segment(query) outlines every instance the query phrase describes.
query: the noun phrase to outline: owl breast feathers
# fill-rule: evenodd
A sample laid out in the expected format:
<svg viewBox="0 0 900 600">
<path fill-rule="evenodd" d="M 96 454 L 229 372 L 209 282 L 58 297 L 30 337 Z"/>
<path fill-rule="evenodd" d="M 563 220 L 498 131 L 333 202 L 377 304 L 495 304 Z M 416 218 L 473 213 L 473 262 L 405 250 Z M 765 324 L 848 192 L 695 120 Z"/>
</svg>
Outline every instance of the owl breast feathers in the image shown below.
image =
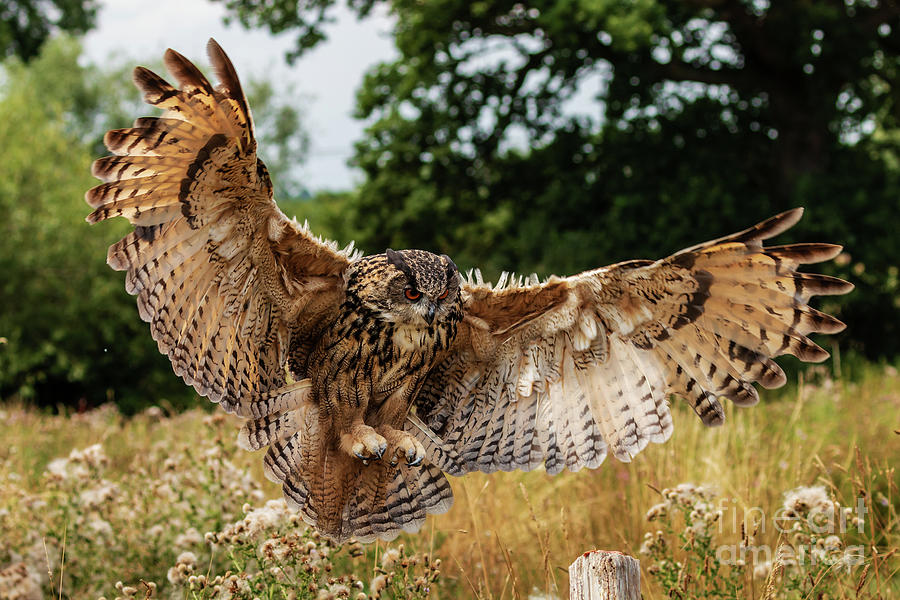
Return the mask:
<svg viewBox="0 0 900 600">
<path fill-rule="evenodd" d="M 796 224 L 803 210 L 790 210 L 739 233 L 689 248 L 662 260 L 626 262 L 564 278 L 502 278 L 496 286 L 483 283 L 478 272 L 463 278 L 450 258 L 414 249 L 366 256 L 317 237 L 277 209 L 266 167 L 257 157 L 251 114 L 234 68 L 220 47 L 212 39 L 207 49 L 219 83 L 215 88 L 191 62 L 169 49 L 164 62 L 180 85 L 177 89 L 146 68 L 135 68 L 134 79 L 146 102 L 163 110 L 160 117 L 138 119 L 132 128 L 109 131 L 104 140 L 112 155 L 95 161 L 92 173 L 104 182 L 87 193 L 90 223 L 122 215 L 136 227 L 108 250 L 109 266 L 126 272 L 125 283 L 159 347 L 185 382 L 226 410 L 246 418 L 238 443 L 248 449 L 265 448 L 264 469 L 308 522 L 334 540 L 388 538 L 420 528 L 427 514 L 448 511 L 453 497 L 445 474 L 543 468 L 549 473 L 598 467 L 608 454 L 627 462 L 650 442 L 663 443 L 672 433 L 669 396 L 683 397 L 707 426 L 724 422 L 723 399 L 745 407 L 759 400 L 755 382 L 769 389 L 785 384 L 785 375 L 772 358 L 788 353 L 816 363 L 829 355 L 806 336 L 843 330 L 842 322 L 807 305 L 812 295 L 845 294 L 853 287 L 840 279 L 797 271 L 800 265 L 830 260 L 841 247 L 810 243 L 765 247 L 763 242 Z"/>
</svg>

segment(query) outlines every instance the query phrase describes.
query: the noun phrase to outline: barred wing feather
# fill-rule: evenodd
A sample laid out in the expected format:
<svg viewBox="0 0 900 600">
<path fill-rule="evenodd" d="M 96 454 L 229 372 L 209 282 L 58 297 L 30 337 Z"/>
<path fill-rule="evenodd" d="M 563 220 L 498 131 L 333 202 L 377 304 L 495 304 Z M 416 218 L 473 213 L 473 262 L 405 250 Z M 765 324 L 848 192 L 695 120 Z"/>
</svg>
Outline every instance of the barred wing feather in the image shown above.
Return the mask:
<svg viewBox="0 0 900 600">
<path fill-rule="evenodd" d="M 95 161 L 92 172 L 104 183 L 88 191 L 85 199 L 94 209 L 87 219 L 91 223 L 121 215 L 135 225 L 135 230 L 109 248 L 108 261 L 113 268 L 126 271 L 126 290 L 136 296 L 140 315 L 149 325 L 161 352 L 169 356 L 175 372 L 202 395 L 243 416 L 258 416 L 286 408 L 292 397 L 268 397 L 265 392 L 284 386 L 287 355 L 310 345 L 325 314 L 338 308 L 343 292 L 342 274 L 352 257 L 351 250 L 338 251 L 335 244 L 318 239 L 284 215 L 273 201 L 272 185 L 264 164 L 257 158 L 252 119 L 242 88 L 230 60 L 214 40 L 209 40 L 209 54 L 220 84 L 215 88 L 191 62 L 173 50 L 166 51 L 165 65 L 181 85 L 177 89 L 153 72 L 138 66 L 133 77 L 146 102 L 165 111 L 159 117 L 139 118 L 131 128 L 109 131 L 104 140 L 113 155 Z"/>
<path fill-rule="evenodd" d="M 803 213 L 796 208 L 734 235 L 689 248 L 660 261 L 632 261 L 562 279 L 491 286 L 472 280 L 464 287 L 466 317 L 453 354 L 431 373 L 417 400 L 417 416 L 424 424 L 408 429 L 440 450 L 438 464 L 451 473 L 535 468 L 543 464 L 549 473 L 598 467 L 608 452 L 627 462 L 650 442 L 663 443 L 673 431 L 668 399 L 671 393 L 686 399 L 707 426 L 723 423 L 722 397 L 744 407 L 759 401 L 753 382 L 770 389 L 785 384 L 785 375 L 772 358 L 788 353 L 816 363 L 829 355 L 806 336 L 811 333 L 836 333 L 845 327 L 840 321 L 807 305 L 811 295 L 846 294 L 853 285 L 833 277 L 798 272 L 799 265 L 829 260 L 842 249 L 837 245 L 811 244 L 765 247 L 761 243 L 794 225 Z"/>
</svg>

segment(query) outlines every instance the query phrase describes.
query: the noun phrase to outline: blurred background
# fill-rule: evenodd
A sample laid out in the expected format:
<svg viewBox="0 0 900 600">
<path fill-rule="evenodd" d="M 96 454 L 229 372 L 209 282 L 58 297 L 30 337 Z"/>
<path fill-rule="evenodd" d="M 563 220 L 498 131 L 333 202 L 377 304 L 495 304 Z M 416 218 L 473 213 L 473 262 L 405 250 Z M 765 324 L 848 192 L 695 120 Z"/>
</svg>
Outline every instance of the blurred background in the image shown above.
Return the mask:
<svg viewBox="0 0 900 600">
<path fill-rule="evenodd" d="M 177 409 L 198 402 L 159 353 L 117 273 L 105 266 L 106 248 L 128 230 L 127 222 L 88 227 L 83 193 L 97 182 L 90 175 L 90 161 L 104 154 L 102 134 L 149 113 L 130 82 L 134 64 L 160 68 L 162 52 L 170 45 L 205 68 L 205 42 L 212 35 L 229 52 L 245 84 L 257 123 L 261 155 L 272 172 L 279 204 L 288 215 L 308 220 L 316 232 L 374 253 L 390 247 L 417 247 L 450 254 L 463 269 L 479 266 L 491 278 L 503 270 L 566 274 L 630 258 L 653 258 L 734 231 L 793 206 L 807 207 L 805 219 L 780 240 L 841 242 L 846 252 L 821 270 L 855 282 L 854 294 L 818 304 L 849 324 L 830 349 L 845 360 L 893 361 L 900 352 L 900 4 L 895 0 L 832 0 L 785 2 L 762 0 L 569 0 L 523 3 L 494 0 L 304 0 L 160 0 L 150 3 L 119 0 L 8 0 L 0 3 L 0 390 L 0 399 L 84 409 L 112 400 L 127 414 L 155 404 Z"/>
</svg>

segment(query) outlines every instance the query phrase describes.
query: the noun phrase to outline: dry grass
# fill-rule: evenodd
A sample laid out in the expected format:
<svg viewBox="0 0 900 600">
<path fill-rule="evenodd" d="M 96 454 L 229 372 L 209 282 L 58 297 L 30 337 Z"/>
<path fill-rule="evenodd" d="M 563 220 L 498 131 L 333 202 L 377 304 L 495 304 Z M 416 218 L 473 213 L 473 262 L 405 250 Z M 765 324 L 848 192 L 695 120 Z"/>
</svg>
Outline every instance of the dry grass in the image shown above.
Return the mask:
<svg viewBox="0 0 900 600">
<path fill-rule="evenodd" d="M 859 382 L 842 384 L 819 374 L 815 383 L 802 383 L 779 393 L 763 393 L 761 405 L 751 409 L 729 408 L 726 426 L 707 430 L 683 404 L 674 404 L 675 432 L 667 444 L 649 447 L 628 465 L 609 460 L 595 472 L 566 473 L 552 478 L 540 473 L 507 473 L 469 476 L 453 482 L 458 502 L 450 513 L 433 521 L 433 535 L 441 541 L 438 552 L 458 568 L 458 575 L 472 593 L 487 598 L 525 597 L 534 590 L 548 596 L 568 589 L 567 566 L 582 552 L 596 548 L 623 551 L 637 557 L 644 533 L 651 528 L 644 517 L 649 508 L 660 501 L 659 490 L 685 482 L 713 485 L 736 511 L 726 510 L 722 543 L 739 542 L 744 507 L 760 507 L 769 515 L 781 505 L 784 491 L 818 482 L 835 486 L 842 495 L 855 496 L 860 485 L 873 499 L 879 492 L 897 508 L 897 472 L 890 469 L 900 457 L 900 380 L 891 369 L 886 377 L 878 369 L 862 375 Z M 857 446 L 868 465 L 861 469 L 870 474 L 882 466 L 881 479 L 871 482 L 854 481 L 848 472 L 857 472 Z M 891 532 L 879 541 L 881 553 L 900 546 L 900 526 L 896 522 L 880 524 Z M 775 545 L 777 537 L 770 520 L 766 532 L 759 535 L 757 542 Z M 644 594 L 647 599 L 664 597 L 645 583 Z M 900 583 L 893 583 L 893 597 L 900 597 Z M 895 571 L 900 564 L 896 558 L 892 563 Z"/>
<path fill-rule="evenodd" d="M 432 594 L 441 597 L 517 598 L 568 596 L 567 566 L 582 552 L 596 548 L 621 550 L 638 557 L 645 532 L 657 529 L 644 518 L 648 508 L 660 501 L 659 491 L 687 481 L 714 486 L 725 503 L 717 543 L 740 543 L 744 507 L 760 507 L 768 516 L 782 504 L 785 491 L 804 485 L 822 484 L 845 506 L 852 506 L 858 496 L 864 497 L 872 512 L 856 542 L 864 545 L 867 562 L 845 577 L 860 585 L 859 597 L 900 598 L 898 548 L 900 544 L 896 463 L 900 453 L 900 378 L 892 368 L 861 367 L 852 382 L 833 381 L 824 370 L 808 373 L 807 380 L 778 393 L 764 392 L 761 405 L 750 410 L 729 408 L 728 421 L 723 428 L 708 430 L 681 403 L 674 404 L 675 432 L 668 444 L 649 447 L 629 465 L 610 459 L 599 470 L 548 477 L 543 472 L 472 475 L 452 481 L 457 501 L 450 513 L 430 519 L 421 533 L 403 540 L 410 551 L 428 552 L 443 559 L 442 577 Z M 238 423 L 229 418 L 209 423 L 198 410 L 164 420 L 151 414 L 125 420 L 112 411 L 65 418 L 9 407 L 0 410 L 5 437 L 0 453 L 0 521 L 6 535 L 0 542 L 0 569 L 16 556 L 22 556 L 26 528 L 37 526 L 18 501 L 25 496 L 42 493 L 46 485 L 45 467 L 51 460 L 99 442 L 110 460 L 104 477 L 118 484 L 134 474 L 137 464 L 150 477 L 158 477 L 158 468 L 146 463 L 168 455 L 177 458 L 191 445 L 218 444 L 236 472 L 251 472 L 263 496 L 278 497 L 278 491 L 262 478 L 258 456 L 246 454 L 232 444 Z M 116 580 L 156 579 L 174 564 L 176 548 L 157 552 L 137 552 L 125 566 L 110 558 L 95 585 L 68 591 L 63 597 L 96 597 L 97 590 L 111 590 Z M 645 599 L 667 597 L 647 571 L 652 562 L 642 558 Z M 766 580 L 753 580 L 751 567 L 746 571 L 746 597 L 763 597 Z M 381 545 L 369 549 L 357 566 L 373 575 Z M 781 540 L 771 526 L 757 532 L 756 543 L 775 547 Z M 778 592 L 786 580 L 772 581 L 775 597 L 817 598 L 824 581 L 807 596 Z M 78 549 L 70 544 L 66 564 L 79 565 Z M 41 532 L 60 540 L 73 531 Z M 208 530 L 223 524 L 221 513 L 210 520 Z M 205 491 L 200 487 L 191 502 L 202 503 Z M 233 507 L 216 509 L 234 520 Z M 140 537 L 114 532 L 139 544 Z M 60 576 L 59 565 L 52 565 L 54 579 Z M 186 519 L 172 527 L 187 527 Z M 173 539 L 180 531 L 165 534 Z"/>
</svg>

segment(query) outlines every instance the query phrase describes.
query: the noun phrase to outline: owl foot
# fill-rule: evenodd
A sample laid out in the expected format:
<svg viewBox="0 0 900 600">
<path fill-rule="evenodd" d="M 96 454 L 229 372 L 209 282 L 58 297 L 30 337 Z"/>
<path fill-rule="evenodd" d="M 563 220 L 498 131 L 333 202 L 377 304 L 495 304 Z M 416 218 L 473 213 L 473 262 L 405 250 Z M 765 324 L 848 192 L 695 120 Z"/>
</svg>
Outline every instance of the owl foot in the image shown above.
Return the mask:
<svg viewBox="0 0 900 600">
<path fill-rule="evenodd" d="M 360 423 L 351 426 L 349 433 L 345 433 L 341 435 L 341 446 L 345 452 L 362 460 L 364 464 L 368 464 L 368 461 L 381 459 L 387 448 L 387 441 L 371 427 Z"/>
<path fill-rule="evenodd" d="M 389 448 L 387 452 L 391 465 L 396 466 L 401 460 L 405 460 L 406 464 L 410 466 L 417 466 L 422 463 L 425 457 L 425 450 L 421 443 L 414 437 L 407 432 L 384 426 L 379 428 L 379 432 L 384 436 L 387 441 Z"/>
</svg>

